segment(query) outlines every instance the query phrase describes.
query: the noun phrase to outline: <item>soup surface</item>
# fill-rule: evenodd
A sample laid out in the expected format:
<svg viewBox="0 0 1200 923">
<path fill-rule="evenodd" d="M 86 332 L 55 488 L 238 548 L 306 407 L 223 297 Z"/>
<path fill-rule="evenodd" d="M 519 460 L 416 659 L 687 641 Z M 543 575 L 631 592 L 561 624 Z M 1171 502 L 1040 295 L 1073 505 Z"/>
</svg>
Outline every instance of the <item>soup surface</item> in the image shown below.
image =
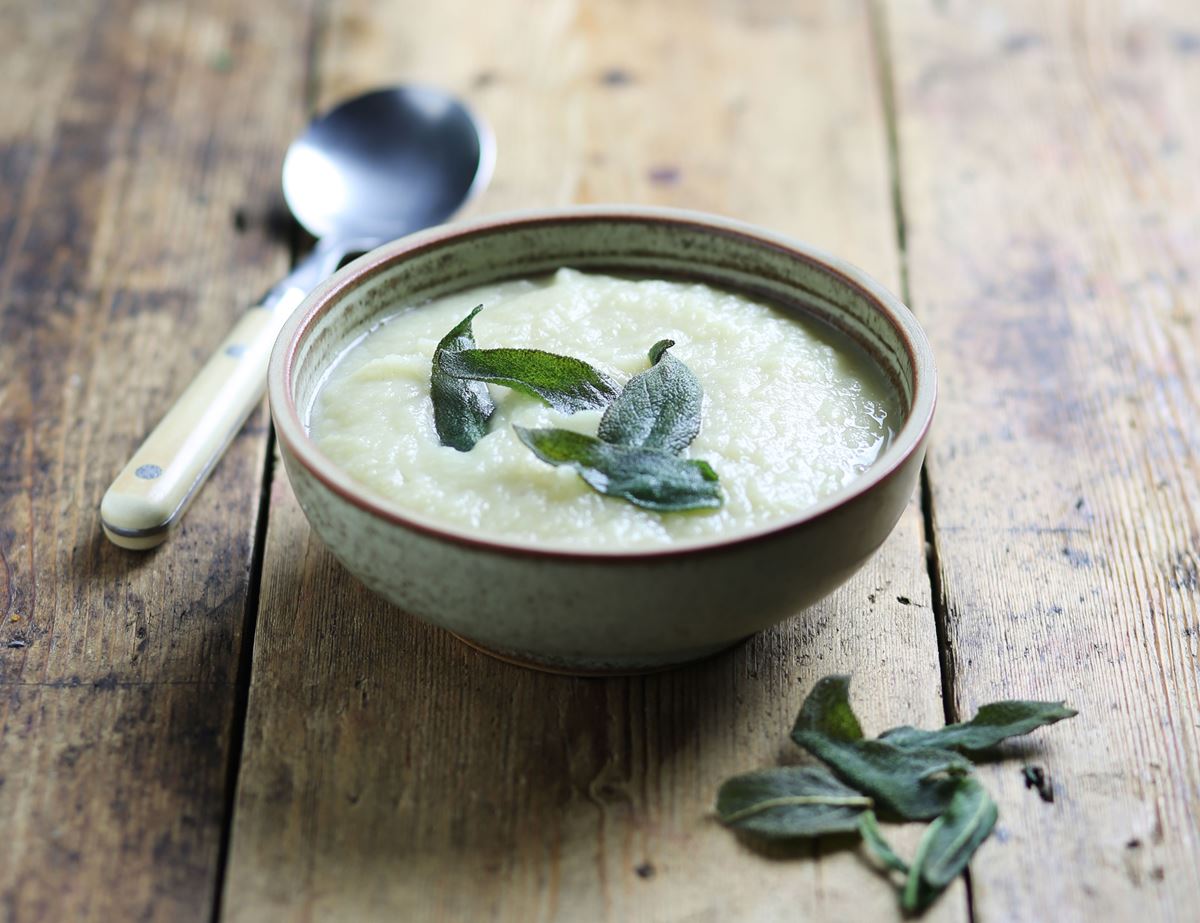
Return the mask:
<svg viewBox="0 0 1200 923">
<path fill-rule="evenodd" d="M 824 325 L 700 283 L 610 277 L 562 269 L 548 277 L 486 285 L 420 305 L 402 306 L 347 348 L 330 371 L 311 409 L 310 432 L 321 451 L 358 481 L 399 508 L 473 536 L 599 551 L 650 548 L 729 536 L 767 526 L 801 511 L 850 482 L 879 456 L 900 420 L 897 398 L 875 365 L 850 341 Z M 718 473 L 724 502 L 717 510 L 658 513 L 592 491 L 572 468 L 545 465 L 518 439 L 512 427 L 558 427 L 596 435 L 601 411 L 561 414 L 532 397 L 500 386 L 488 386 L 497 408 L 488 433 L 467 453 L 441 445 L 434 425 L 430 380 L 432 355 L 442 337 L 480 303 L 485 307 L 472 321 L 477 348 L 524 347 L 579 357 L 623 383 L 649 366 L 647 351 L 659 339 L 675 340 L 671 353 L 691 369 L 704 389 L 702 428 L 682 457 L 706 460 Z"/>
</svg>

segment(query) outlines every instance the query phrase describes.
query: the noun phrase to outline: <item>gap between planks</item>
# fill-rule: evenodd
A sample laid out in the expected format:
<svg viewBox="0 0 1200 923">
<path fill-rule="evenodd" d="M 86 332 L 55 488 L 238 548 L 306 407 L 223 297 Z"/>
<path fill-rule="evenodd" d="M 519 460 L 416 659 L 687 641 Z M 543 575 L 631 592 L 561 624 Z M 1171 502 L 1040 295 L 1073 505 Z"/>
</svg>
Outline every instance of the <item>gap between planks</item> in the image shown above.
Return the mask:
<svg viewBox="0 0 1200 923">
<path fill-rule="evenodd" d="M 271 494 L 276 468 L 274 420 L 267 414 L 267 437 L 260 486 L 259 504 L 256 515 L 253 547 L 241 647 L 235 683 L 235 699 L 230 731 L 224 805 L 213 885 L 210 921 L 218 923 L 222 917 L 222 899 L 225 886 L 242 761 L 254 659 L 254 642 L 259 619 L 264 560 L 271 503 Z M 314 0 L 304 52 L 305 70 L 303 77 L 303 109 L 310 120 L 315 112 L 319 84 L 318 69 L 321 32 L 327 18 L 329 0 Z M 306 235 L 294 219 L 290 218 L 289 269 L 297 265 Z"/>
<path fill-rule="evenodd" d="M 264 557 L 272 486 L 275 468 L 275 437 L 273 425 L 268 419 L 267 437 L 261 478 L 259 503 L 256 515 L 253 551 L 248 579 L 241 647 L 235 677 L 235 696 L 230 725 L 226 770 L 225 801 L 221 821 L 217 856 L 213 878 L 213 896 L 211 906 L 211 922 L 218 923 L 221 917 L 221 901 L 225 880 L 231 841 L 239 775 L 242 758 L 252 670 L 254 641 L 258 622 Z M 295 266 L 297 245 L 293 234 L 291 262 Z"/>
<path fill-rule="evenodd" d="M 901 293 L 902 302 L 916 313 L 910 284 L 906 210 L 902 180 L 901 159 L 893 63 L 883 0 L 869 0 L 868 13 L 884 120 Z M 935 628 L 944 720 L 947 725 L 963 720 L 955 706 L 955 663 L 949 637 L 947 600 L 943 590 L 937 534 L 934 528 L 935 515 L 930 471 L 927 461 L 922 467 L 918 488 L 925 545 L 926 574 L 930 584 L 930 601 Z M 963 871 L 967 920 L 972 923 L 976 920 L 975 896 L 969 867 Z"/>
</svg>

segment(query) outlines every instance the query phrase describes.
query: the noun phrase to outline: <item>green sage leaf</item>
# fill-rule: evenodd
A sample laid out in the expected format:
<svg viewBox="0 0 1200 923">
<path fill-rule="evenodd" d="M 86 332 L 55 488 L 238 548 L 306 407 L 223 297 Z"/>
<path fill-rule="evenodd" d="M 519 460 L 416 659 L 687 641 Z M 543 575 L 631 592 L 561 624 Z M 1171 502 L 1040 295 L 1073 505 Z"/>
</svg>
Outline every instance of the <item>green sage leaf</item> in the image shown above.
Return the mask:
<svg viewBox="0 0 1200 923">
<path fill-rule="evenodd" d="M 858 828 L 865 842 L 873 853 L 885 868 L 897 871 L 907 875 L 909 871 L 909 866 L 892 848 L 883 836 L 882 832 L 879 828 L 876 817 L 873 811 L 866 811 L 860 816 Z"/>
<path fill-rule="evenodd" d="M 875 799 L 879 804 L 905 819 L 918 820 L 937 817 L 947 806 L 956 786 L 956 780 L 946 776 L 959 776 L 971 772 L 972 764 L 961 755 L 945 749 L 899 747 L 881 740 L 863 740 L 860 726 L 849 704 L 848 695 L 849 677 L 831 676 L 820 681 L 806 700 L 792 731 L 792 738 L 797 744 L 828 765 L 843 781 Z"/>
<path fill-rule="evenodd" d="M 805 700 L 796 722 L 796 727 L 819 733 L 837 741 L 853 741 L 862 739 L 864 735 L 860 724 L 849 703 L 849 689 L 850 677 L 846 675 L 830 675 L 819 680 Z"/>
<path fill-rule="evenodd" d="M 693 441 L 700 429 L 703 391 L 698 379 L 685 364 L 666 351 L 675 344 L 673 340 L 665 339 L 655 344 L 649 351 L 651 367 L 631 379 L 608 407 L 599 423 L 598 438 L 610 443 L 657 449 L 677 455 Z"/>
<path fill-rule="evenodd" d="M 872 807 L 871 799 L 846 786 L 824 768 L 788 766 L 743 774 L 727 780 L 718 791 L 716 808 L 720 820 L 725 825 L 771 839 L 783 839 L 813 837 L 831 833 L 847 833 L 857 831 L 860 819 Z"/>
<path fill-rule="evenodd" d="M 1036 729 L 1076 715 L 1076 711 L 1059 702 L 1008 700 L 982 706 L 973 719 L 967 722 L 949 725 L 938 730 L 928 731 L 906 726 L 894 728 L 884 732 L 880 738 L 898 746 L 934 747 L 971 752 L 985 750 L 997 745 L 1006 738 L 1026 734 Z"/>
<path fill-rule="evenodd" d="M 722 499 L 716 472 L 703 460 L 685 460 L 658 450 L 609 444 L 593 437 L 563 429 L 529 429 L 514 425 L 518 437 L 541 460 L 552 465 L 571 465 L 591 488 L 602 494 L 623 499 L 638 506 L 658 511 L 678 511 L 720 507 Z"/>
<path fill-rule="evenodd" d="M 587 409 L 605 409 L 618 396 L 619 388 L 609 376 L 582 360 L 533 349 L 469 349 L 443 353 L 440 358 L 440 371 L 455 378 L 498 384 L 539 398 L 552 408 L 568 414 Z"/>
<path fill-rule="evenodd" d="M 885 869 L 905 874 L 900 903 L 907 913 L 923 912 L 960 875 L 997 824 L 997 807 L 973 774 L 970 760 L 955 750 L 983 750 L 1006 738 L 1076 714 L 1061 703 L 1013 701 L 984 706 L 972 721 L 929 732 L 906 727 L 889 730 L 887 739 L 867 740 L 849 702 L 849 677 L 829 676 L 817 683 L 803 705 L 792 732 L 793 740 L 828 765 L 833 775 L 809 777 L 810 767 L 752 773 L 730 780 L 717 796 L 721 819 L 730 826 L 779 837 L 821 835 L 820 824 L 839 825 L 853 821 L 868 850 Z M 875 814 L 882 809 L 905 819 L 932 819 L 910 864 L 886 841 Z M 801 782 L 812 778 L 829 780 L 868 799 L 869 806 L 861 807 L 840 794 L 833 801 L 819 797 L 828 785 Z M 1026 785 L 1053 790 L 1039 767 L 1025 766 Z M 821 814 L 836 809 L 846 814 Z"/>
<path fill-rule="evenodd" d="M 829 766 L 842 779 L 857 789 L 872 796 L 878 803 L 900 817 L 909 820 L 925 820 L 938 816 L 947 806 L 955 788 L 955 777 L 971 772 L 971 764 L 956 753 L 942 750 L 898 748 L 877 740 L 860 741 L 852 743 L 839 742 L 813 732 L 794 731 L 792 736 L 797 743 Z"/>
<path fill-rule="evenodd" d="M 992 832 L 998 816 L 997 805 L 974 777 L 964 777 L 958 781 L 952 798 L 945 812 L 928 827 L 918 847 L 902 897 L 903 908 L 910 912 L 925 909 L 966 868 L 973 854 Z"/>
<path fill-rule="evenodd" d="M 496 409 L 485 383 L 460 379 L 447 374 L 439 367 L 445 355 L 475 347 L 471 321 L 482 309 L 484 305 L 479 305 L 440 341 L 434 353 L 431 376 L 431 395 L 433 406 L 435 427 L 441 443 L 462 452 L 468 452 L 488 430 L 488 422 Z"/>
</svg>

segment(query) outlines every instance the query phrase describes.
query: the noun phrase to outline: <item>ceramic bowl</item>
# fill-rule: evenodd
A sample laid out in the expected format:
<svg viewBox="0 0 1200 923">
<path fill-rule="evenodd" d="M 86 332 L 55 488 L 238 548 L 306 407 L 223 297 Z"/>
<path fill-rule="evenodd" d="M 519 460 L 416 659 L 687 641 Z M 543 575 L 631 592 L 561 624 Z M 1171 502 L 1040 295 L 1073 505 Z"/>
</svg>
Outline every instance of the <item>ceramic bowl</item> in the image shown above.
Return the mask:
<svg viewBox="0 0 1200 923">
<path fill-rule="evenodd" d="M 927 340 L 912 314 L 883 287 L 853 266 L 802 243 L 728 219 L 667 208 L 579 207 L 504 215 L 434 229 L 387 244 L 349 264 L 315 290 L 286 324 L 274 348 L 269 373 L 269 395 L 281 453 L 298 501 L 317 534 L 351 573 L 404 611 L 450 631 L 493 654 L 527 665 L 571 672 L 635 672 L 668 666 L 714 653 L 795 614 L 839 586 L 877 549 L 897 522 L 917 482 L 935 401 L 935 372 Z M 663 549 L 611 553 L 558 549 L 486 539 L 404 510 L 359 485 L 324 456 L 308 436 L 307 419 L 323 376 L 347 344 L 396 307 L 498 280 L 548 273 L 562 266 L 610 273 L 683 277 L 738 291 L 823 320 L 858 342 L 894 384 L 906 412 L 893 441 L 873 466 L 840 491 L 802 513 L 748 534 Z"/>
</svg>

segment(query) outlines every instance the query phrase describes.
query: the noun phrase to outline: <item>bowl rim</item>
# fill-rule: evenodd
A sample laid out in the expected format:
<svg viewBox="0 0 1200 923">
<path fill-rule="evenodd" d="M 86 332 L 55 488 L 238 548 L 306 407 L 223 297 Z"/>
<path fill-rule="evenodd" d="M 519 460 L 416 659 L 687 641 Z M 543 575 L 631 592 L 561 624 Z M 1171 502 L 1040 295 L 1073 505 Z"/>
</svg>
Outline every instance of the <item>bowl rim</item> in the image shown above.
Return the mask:
<svg viewBox="0 0 1200 923">
<path fill-rule="evenodd" d="M 937 374 L 927 337 L 914 315 L 896 296 L 858 267 L 808 243 L 739 220 L 691 210 L 645 205 L 578 205 L 562 207 L 513 211 L 442 225 L 386 243 L 354 260 L 315 287 L 284 324 L 273 346 L 268 373 L 268 394 L 277 440 L 293 459 L 334 494 L 377 519 L 449 544 L 514 556 L 569 561 L 612 562 L 666 558 L 732 550 L 805 527 L 845 507 L 892 479 L 923 446 L 931 425 L 937 398 Z M 841 280 L 864 295 L 894 327 L 913 368 L 913 393 L 909 414 L 884 453 L 856 478 L 817 503 L 779 521 L 727 537 L 691 540 L 660 547 L 612 550 L 544 545 L 529 541 L 482 537 L 402 508 L 359 484 L 322 453 L 309 436 L 294 399 L 293 378 L 298 347 L 317 322 L 358 286 L 405 257 L 460 240 L 534 226 L 561 225 L 616 221 L 666 224 L 737 238 L 749 243 L 785 253 Z"/>
</svg>

